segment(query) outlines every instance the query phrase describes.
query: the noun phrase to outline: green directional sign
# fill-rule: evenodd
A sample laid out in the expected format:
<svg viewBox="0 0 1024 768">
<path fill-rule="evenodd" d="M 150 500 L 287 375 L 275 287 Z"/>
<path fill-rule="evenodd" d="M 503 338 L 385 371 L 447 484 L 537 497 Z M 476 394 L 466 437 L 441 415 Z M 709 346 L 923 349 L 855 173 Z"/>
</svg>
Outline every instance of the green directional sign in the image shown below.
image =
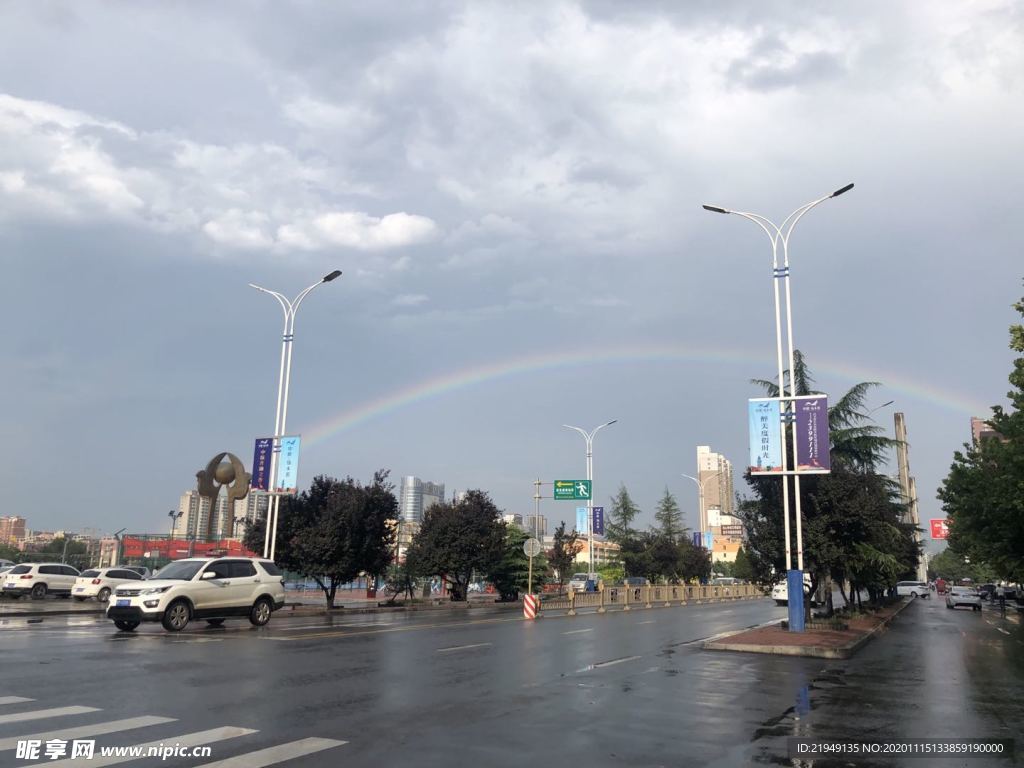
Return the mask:
<svg viewBox="0 0 1024 768">
<path fill-rule="evenodd" d="M 553 498 L 556 500 L 587 500 L 591 499 L 591 481 L 587 480 L 555 480 L 553 484 L 554 488 Z"/>
</svg>

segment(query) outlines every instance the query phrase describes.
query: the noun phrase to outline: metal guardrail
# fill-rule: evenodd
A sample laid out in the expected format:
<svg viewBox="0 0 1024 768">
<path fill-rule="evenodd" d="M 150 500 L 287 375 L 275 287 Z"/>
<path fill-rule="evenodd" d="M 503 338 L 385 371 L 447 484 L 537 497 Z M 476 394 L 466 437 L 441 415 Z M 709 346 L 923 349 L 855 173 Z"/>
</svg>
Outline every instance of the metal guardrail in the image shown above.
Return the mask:
<svg viewBox="0 0 1024 768">
<path fill-rule="evenodd" d="M 688 585 L 619 586 L 611 587 L 595 592 L 570 592 L 566 597 L 541 601 L 538 613 L 566 610 L 569 615 L 576 615 L 578 609 L 595 609 L 597 613 L 603 613 L 609 608 L 628 610 L 641 607 L 646 608 L 657 606 L 668 607 L 674 605 L 698 604 L 707 602 L 764 597 L 765 593 L 759 586 L 749 585 L 710 585 L 706 586 Z"/>
</svg>

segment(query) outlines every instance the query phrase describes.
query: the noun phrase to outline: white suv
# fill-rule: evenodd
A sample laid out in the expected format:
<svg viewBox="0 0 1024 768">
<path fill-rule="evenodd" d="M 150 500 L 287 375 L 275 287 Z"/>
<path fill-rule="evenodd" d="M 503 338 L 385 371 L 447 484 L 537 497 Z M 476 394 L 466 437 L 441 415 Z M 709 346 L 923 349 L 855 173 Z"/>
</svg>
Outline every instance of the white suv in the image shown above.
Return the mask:
<svg viewBox="0 0 1024 768">
<path fill-rule="evenodd" d="M 42 599 L 48 594 L 52 594 L 69 597 L 76 580 L 79 576 L 79 570 L 67 565 L 58 563 L 24 563 L 15 566 L 3 575 L 2 593 L 16 599 L 27 594 L 34 599 Z"/>
<path fill-rule="evenodd" d="M 122 631 L 132 631 L 143 621 L 160 621 L 166 630 L 176 632 L 185 628 L 192 619 L 204 619 L 212 626 L 219 626 L 226 618 L 247 617 L 253 625 L 262 626 L 268 622 L 273 611 L 284 606 L 283 575 L 274 563 L 265 559 L 224 557 L 220 558 L 194 558 L 175 561 L 162 568 L 158 578 L 146 580 L 136 584 L 118 586 L 109 600 L 106 616 Z"/>
<path fill-rule="evenodd" d="M 142 581 L 143 577 L 138 573 L 127 568 L 114 567 L 85 570 L 76 581 L 73 591 L 73 596 L 76 601 L 83 601 L 91 597 L 95 597 L 97 601 L 103 603 L 107 602 L 114 589 L 122 584 Z"/>
</svg>

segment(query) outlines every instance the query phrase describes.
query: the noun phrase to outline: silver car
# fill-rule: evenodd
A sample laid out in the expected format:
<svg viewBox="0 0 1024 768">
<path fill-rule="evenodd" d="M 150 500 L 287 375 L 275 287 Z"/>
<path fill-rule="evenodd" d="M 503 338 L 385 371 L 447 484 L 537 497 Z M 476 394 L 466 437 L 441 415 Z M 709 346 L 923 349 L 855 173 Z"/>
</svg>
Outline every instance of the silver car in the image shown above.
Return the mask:
<svg viewBox="0 0 1024 768">
<path fill-rule="evenodd" d="M 954 586 L 947 591 L 945 600 L 947 608 L 954 609 L 960 606 L 968 606 L 979 613 L 982 609 L 980 597 L 977 589 L 972 587 Z"/>
</svg>

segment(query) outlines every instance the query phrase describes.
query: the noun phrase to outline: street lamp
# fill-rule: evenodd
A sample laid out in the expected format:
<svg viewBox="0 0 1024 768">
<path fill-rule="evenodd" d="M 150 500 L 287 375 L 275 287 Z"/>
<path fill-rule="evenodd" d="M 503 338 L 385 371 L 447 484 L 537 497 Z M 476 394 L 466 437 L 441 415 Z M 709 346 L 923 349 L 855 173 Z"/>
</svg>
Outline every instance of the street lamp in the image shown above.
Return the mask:
<svg viewBox="0 0 1024 768">
<path fill-rule="evenodd" d="M 705 518 L 705 502 L 704 483 L 725 473 L 723 470 L 707 477 L 702 482 L 695 477 L 685 474 L 680 475 L 695 482 L 698 487 L 699 495 L 699 514 L 698 523 L 703 542 L 703 536 L 707 526 Z"/>
<path fill-rule="evenodd" d="M 772 250 L 772 266 L 774 290 L 778 377 L 780 401 L 785 409 L 784 423 L 795 418 L 795 404 L 796 390 L 791 301 L 790 274 L 788 251 L 789 239 L 798 221 L 810 210 L 825 201 L 841 195 L 855 186 L 851 183 L 825 196 L 812 201 L 794 210 L 779 226 L 760 214 L 736 211 L 717 206 L 703 205 L 704 209 L 716 213 L 737 215 L 756 223 L 770 239 Z M 803 580 L 802 522 L 799 474 L 793 472 L 794 478 L 797 572 L 792 571 L 792 561 L 789 522 L 789 498 L 787 474 L 787 454 L 785 446 L 783 429 L 782 470 L 785 556 L 789 587 L 789 605 L 790 629 L 803 630 Z M 785 292 L 790 395 L 786 397 L 783 364 L 779 279 L 784 280 Z M 796 429 L 791 429 L 792 449 L 796 461 L 797 440 Z M 780 242 L 783 250 L 783 263 L 780 269 L 778 254 Z M 799 598 L 794 600 L 794 592 Z"/>
<path fill-rule="evenodd" d="M 273 296 L 280 304 L 284 314 L 284 325 L 279 373 L 279 383 L 275 418 L 274 445 L 271 458 L 270 475 L 272 485 L 276 480 L 277 459 L 280 450 L 279 439 L 283 437 L 286 427 L 287 407 L 294 333 L 295 316 L 302 301 L 312 290 L 321 284 L 331 282 L 343 273 L 339 270 L 334 270 L 304 290 L 291 302 L 282 294 L 251 283 L 249 285 L 259 291 Z M 277 521 L 280 497 L 275 494 L 268 508 L 263 556 L 273 560 L 276 546 Z"/>
<path fill-rule="evenodd" d="M 864 414 L 864 418 L 869 418 L 874 412 L 891 405 L 894 403 L 894 399 L 875 407 L 869 410 Z"/>
<path fill-rule="evenodd" d="M 170 529 L 169 540 L 172 540 L 174 537 L 176 528 L 177 520 L 183 516 L 183 511 L 179 511 L 171 510 L 167 513 L 171 520 L 171 525 Z"/>
<path fill-rule="evenodd" d="M 589 554 L 588 573 L 596 573 L 594 560 L 593 525 L 593 499 L 594 495 L 593 480 L 592 446 L 594 437 L 598 431 L 617 422 L 617 420 L 612 420 L 596 427 L 589 433 L 579 427 L 567 425 L 562 426 L 576 431 L 584 437 L 586 444 L 586 463 L 587 479 L 590 483 L 591 491 L 587 507 L 587 523 Z"/>
</svg>

